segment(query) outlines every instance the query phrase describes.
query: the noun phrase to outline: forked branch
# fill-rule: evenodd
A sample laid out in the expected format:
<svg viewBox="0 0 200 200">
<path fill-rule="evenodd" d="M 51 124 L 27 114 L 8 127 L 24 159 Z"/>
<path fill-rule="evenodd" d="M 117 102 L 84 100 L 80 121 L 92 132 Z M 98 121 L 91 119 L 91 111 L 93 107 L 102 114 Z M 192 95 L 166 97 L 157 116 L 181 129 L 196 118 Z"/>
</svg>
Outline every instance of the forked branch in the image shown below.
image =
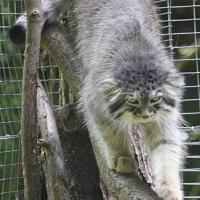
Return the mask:
<svg viewBox="0 0 200 200">
<path fill-rule="evenodd" d="M 55 119 L 54 114 L 45 91 L 40 81 L 38 80 L 37 103 L 38 118 L 40 127 L 42 140 L 39 140 L 38 144 L 44 148 L 46 157 L 43 165 L 45 169 L 46 181 L 46 186 L 47 190 L 48 200 L 56 200 L 54 199 L 65 200 L 70 199 L 69 190 L 67 182 L 66 170 L 64 160 L 63 153 L 58 132 Z"/>
</svg>

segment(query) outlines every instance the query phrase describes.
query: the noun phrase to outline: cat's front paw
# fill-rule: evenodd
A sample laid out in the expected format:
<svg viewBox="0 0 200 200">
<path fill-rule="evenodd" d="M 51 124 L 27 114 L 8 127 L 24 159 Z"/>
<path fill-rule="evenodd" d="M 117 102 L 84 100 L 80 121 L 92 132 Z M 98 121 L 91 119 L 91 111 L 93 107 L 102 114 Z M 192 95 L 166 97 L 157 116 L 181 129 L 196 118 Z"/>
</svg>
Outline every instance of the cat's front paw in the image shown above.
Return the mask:
<svg viewBox="0 0 200 200">
<path fill-rule="evenodd" d="M 108 165 L 110 169 L 115 170 L 120 173 L 126 173 L 133 172 L 136 168 L 137 170 L 137 165 L 136 161 L 132 159 L 129 157 L 117 157 L 111 156 L 113 157 L 110 157 L 108 161 Z"/>
<path fill-rule="evenodd" d="M 158 196 L 162 197 L 163 200 L 182 200 L 183 198 L 183 192 L 173 184 L 168 184 L 165 186 L 163 185 L 160 189 L 159 193 L 161 194 Z"/>
</svg>

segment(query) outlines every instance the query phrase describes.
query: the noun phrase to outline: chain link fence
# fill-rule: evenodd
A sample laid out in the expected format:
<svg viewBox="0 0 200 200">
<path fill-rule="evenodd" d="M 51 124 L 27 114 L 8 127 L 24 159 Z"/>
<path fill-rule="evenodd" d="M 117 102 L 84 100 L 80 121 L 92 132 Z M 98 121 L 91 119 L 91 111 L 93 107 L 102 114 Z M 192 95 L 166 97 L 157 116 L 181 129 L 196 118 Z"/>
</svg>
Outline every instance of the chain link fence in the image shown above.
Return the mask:
<svg viewBox="0 0 200 200">
<path fill-rule="evenodd" d="M 162 23 L 163 40 L 169 53 L 173 58 L 177 67 L 185 77 L 186 82 L 185 91 L 185 95 L 183 101 L 183 116 L 189 122 L 187 127 L 183 127 L 183 131 L 188 131 L 189 137 L 187 142 L 188 148 L 188 155 L 186 155 L 186 160 L 184 168 L 182 170 L 184 193 L 185 191 L 185 199 L 191 199 L 195 200 L 200 199 L 200 138 L 199 134 L 200 128 L 200 79 L 199 75 L 200 55 L 200 0 L 159 0 L 154 2 L 158 5 L 158 10 Z M 23 50 L 12 47 L 7 38 L 7 33 L 9 28 L 24 9 L 23 0 L 0 0 L 0 200 L 11 200 L 15 199 L 20 200 L 24 199 L 24 194 L 22 170 L 21 150 L 20 143 L 20 124 L 21 104 L 23 56 Z M 40 78 L 46 90 L 53 107 L 58 107 L 59 101 L 59 74 L 56 66 L 48 55 L 47 55 L 39 68 L 39 72 Z"/>
</svg>

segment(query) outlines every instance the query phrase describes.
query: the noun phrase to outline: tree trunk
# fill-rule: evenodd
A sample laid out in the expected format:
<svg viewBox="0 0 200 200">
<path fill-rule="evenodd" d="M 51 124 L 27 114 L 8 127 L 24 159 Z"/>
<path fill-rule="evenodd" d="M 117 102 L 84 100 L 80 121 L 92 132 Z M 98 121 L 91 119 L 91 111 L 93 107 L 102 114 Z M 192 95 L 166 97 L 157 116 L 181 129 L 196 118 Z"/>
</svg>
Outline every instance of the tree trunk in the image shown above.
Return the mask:
<svg viewBox="0 0 200 200">
<path fill-rule="evenodd" d="M 23 170 L 25 193 L 25 200 L 40 200 L 40 166 L 38 161 L 37 150 L 37 105 L 36 101 L 37 93 L 37 71 L 39 63 L 40 40 L 41 32 L 41 17 L 40 0 L 24 0 L 25 4 L 27 13 L 27 31 L 26 35 L 25 56 L 23 72 L 22 98 L 22 107 L 21 130 L 22 158 L 23 166 Z"/>
<path fill-rule="evenodd" d="M 81 128 L 79 118 L 77 114 L 76 105 L 74 104 L 69 104 L 67 105 L 55 110 L 55 115 L 57 122 L 59 133 L 61 139 L 61 143 L 63 147 L 63 151 L 65 158 L 65 162 L 70 189 L 71 199 L 84 200 L 93 200 L 91 199 L 99 200 L 103 200 L 102 194 L 100 188 L 100 177 L 98 168 L 96 162 L 88 133 L 85 128 Z"/>
<path fill-rule="evenodd" d="M 78 94 L 83 78 L 83 72 L 72 48 L 69 41 L 69 37 L 66 32 L 59 23 L 57 26 L 51 27 L 43 31 L 43 35 L 41 43 L 41 47 L 47 50 L 48 52 L 57 64 L 59 68 L 60 80 L 60 103 L 62 107 L 55 110 L 55 116 L 63 150 L 64 157 L 67 173 L 70 197 L 71 199 L 92 200 L 92 199 L 99 200 L 103 199 L 100 187 L 100 177 L 97 165 L 94 156 L 88 133 L 86 128 L 82 128 L 76 108 L 76 102 L 78 98 Z"/>
</svg>

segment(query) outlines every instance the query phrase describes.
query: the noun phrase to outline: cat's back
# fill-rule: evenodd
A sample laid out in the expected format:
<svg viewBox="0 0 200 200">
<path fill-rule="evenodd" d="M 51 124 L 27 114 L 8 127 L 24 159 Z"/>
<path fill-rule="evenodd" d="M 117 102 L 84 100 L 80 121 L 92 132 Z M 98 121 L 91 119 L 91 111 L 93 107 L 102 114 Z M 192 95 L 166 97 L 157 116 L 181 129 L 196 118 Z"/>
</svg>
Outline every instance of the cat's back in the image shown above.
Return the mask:
<svg viewBox="0 0 200 200">
<path fill-rule="evenodd" d="M 156 8 L 153 4 L 151 0 L 81 0 L 76 3 L 75 7 L 76 17 L 80 28 L 86 27 L 92 30 L 98 27 L 102 29 L 106 29 L 111 28 L 110 25 L 114 25 L 111 27 L 113 28 L 117 25 L 124 24 L 129 24 L 133 29 L 137 21 L 141 26 L 150 30 L 150 29 L 154 32 L 160 32 L 156 30 L 158 30 L 160 26 L 159 24 L 159 20 L 156 13 Z M 111 31 L 113 29 L 109 29 Z"/>
<path fill-rule="evenodd" d="M 161 37 L 159 20 L 156 13 L 156 7 L 153 5 L 151 0 L 82 0 L 77 3 L 75 7 L 76 17 L 78 28 L 77 47 L 79 50 L 79 54 L 82 60 L 84 68 L 89 69 L 94 66 L 98 58 L 98 62 L 105 61 L 111 59 L 110 55 L 116 55 L 116 48 L 117 49 L 125 48 L 121 50 L 124 51 L 126 50 L 126 44 L 131 51 L 133 51 L 129 48 L 135 49 L 135 46 L 142 46 L 143 41 L 149 41 L 160 42 Z M 117 53 L 120 54 L 120 50 Z"/>
</svg>

